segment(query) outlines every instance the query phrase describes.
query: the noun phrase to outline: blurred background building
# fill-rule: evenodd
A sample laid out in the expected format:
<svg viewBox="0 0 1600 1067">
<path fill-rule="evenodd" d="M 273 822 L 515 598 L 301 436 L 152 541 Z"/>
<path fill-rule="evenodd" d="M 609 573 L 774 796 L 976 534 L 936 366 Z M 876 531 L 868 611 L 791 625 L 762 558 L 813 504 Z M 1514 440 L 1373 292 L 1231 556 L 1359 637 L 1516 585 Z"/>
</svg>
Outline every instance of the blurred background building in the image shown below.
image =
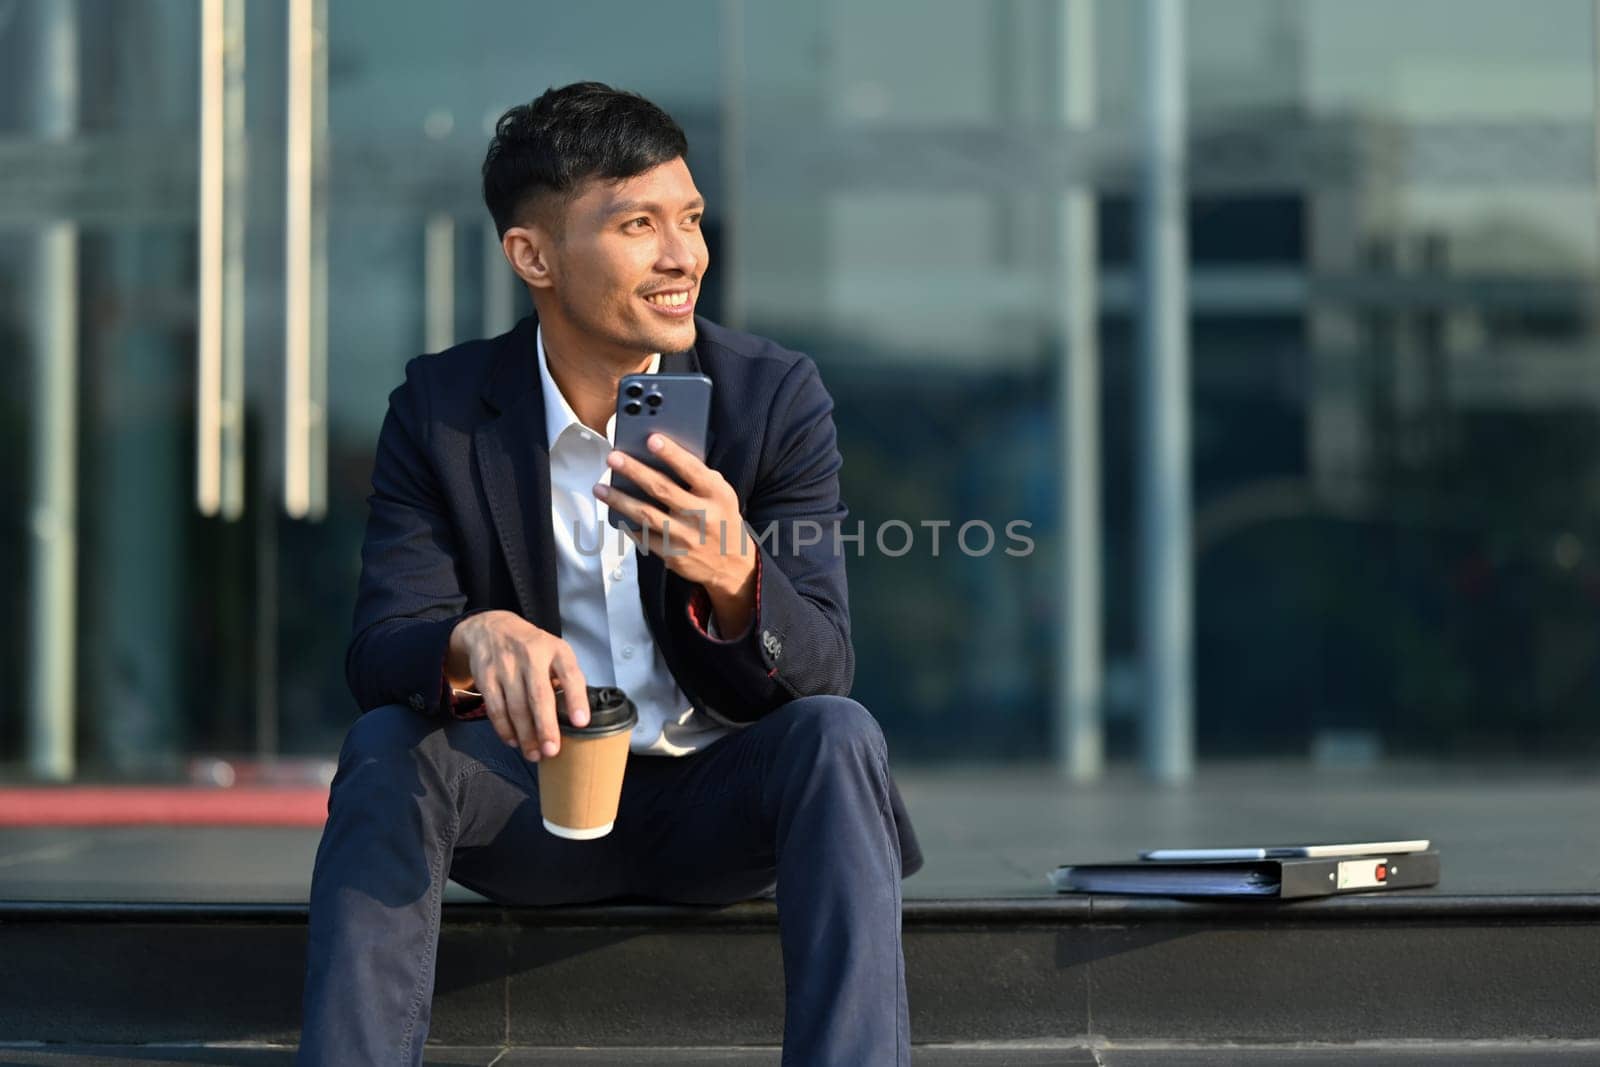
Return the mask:
<svg viewBox="0 0 1600 1067">
<path fill-rule="evenodd" d="M 0 757 L 7 777 L 172 778 L 197 754 L 332 755 L 356 712 L 342 674 L 374 442 L 407 358 L 506 329 L 530 307 L 502 260 L 478 192 L 478 169 L 496 116 L 550 86 L 591 78 L 644 92 L 686 127 L 713 248 L 701 313 L 813 354 L 835 399 L 852 520 L 951 520 L 940 552 L 849 559 L 860 698 L 882 721 L 898 762 L 1058 762 L 1082 776 L 1139 754 L 1160 669 L 1142 651 L 1162 595 L 1181 621 L 1176 776 L 1189 758 L 1573 762 L 1600 752 L 1600 348 L 1596 344 L 1596 6 L 1587 0 L 1429 0 L 1196 0 L 1163 42 L 1139 4 L 1079 0 L 816 0 L 807 3 L 397 4 L 390 0 L 0 0 L 0 539 L 0 672 L 12 692 L 0 713 Z M 1179 255 L 1188 325 L 1178 459 L 1190 474 L 1174 564 L 1193 586 L 1140 599 L 1153 545 L 1140 494 L 1151 471 L 1149 290 L 1139 269 L 1162 127 L 1149 101 L 1165 85 L 1182 111 Z M 952 545 L 956 526 L 1030 521 L 1034 552 L 970 556 Z"/>
</svg>

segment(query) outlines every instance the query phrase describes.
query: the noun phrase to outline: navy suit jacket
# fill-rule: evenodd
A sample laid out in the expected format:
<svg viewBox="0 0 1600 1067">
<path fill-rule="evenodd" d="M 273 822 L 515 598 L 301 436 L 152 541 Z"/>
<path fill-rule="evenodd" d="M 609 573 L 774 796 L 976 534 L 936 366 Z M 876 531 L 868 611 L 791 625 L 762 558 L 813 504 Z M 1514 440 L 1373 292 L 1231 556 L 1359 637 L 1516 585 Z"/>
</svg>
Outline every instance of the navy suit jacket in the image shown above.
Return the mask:
<svg viewBox="0 0 1600 1067">
<path fill-rule="evenodd" d="M 429 716 L 449 715 L 442 670 L 452 629 L 467 613 L 494 609 L 513 610 L 540 628 L 560 636 L 547 433 L 535 345 L 536 318 L 529 316 L 508 333 L 409 361 L 405 382 L 392 392 L 377 446 L 352 639 L 346 658 L 347 680 L 362 711 L 397 702 Z M 704 372 L 713 382 L 706 461 L 735 488 L 759 565 L 756 616 L 745 634 L 731 640 L 712 639 L 702 626 L 709 607 L 704 590 L 666 568 L 658 552 L 635 551 L 643 617 L 674 678 L 695 709 L 735 724 L 751 723 L 797 696 L 850 693 L 854 671 L 844 558 L 834 547 L 834 523 L 844 518 L 832 401 L 809 357 L 697 317 L 697 341 L 688 351 L 662 355 L 660 372 Z M 893 778 L 889 787 L 907 876 L 922 865 L 922 856 Z M 800 519 L 820 525 L 821 540 L 805 547 L 793 534 Z M 775 521 L 777 540 L 757 541 Z"/>
</svg>

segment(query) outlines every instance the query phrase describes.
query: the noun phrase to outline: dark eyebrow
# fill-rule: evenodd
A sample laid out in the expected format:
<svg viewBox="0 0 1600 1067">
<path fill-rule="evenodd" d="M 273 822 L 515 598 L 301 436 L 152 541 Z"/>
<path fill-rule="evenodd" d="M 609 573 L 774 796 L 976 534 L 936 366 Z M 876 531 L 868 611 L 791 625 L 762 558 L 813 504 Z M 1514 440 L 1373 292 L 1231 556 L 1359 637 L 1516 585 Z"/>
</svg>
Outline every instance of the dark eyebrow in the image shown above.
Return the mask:
<svg viewBox="0 0 1600 1067">
<path fill-rule="evenodd" d="M 610 205 L 604 217 L 612 217 L 620 214 L 631 213 L 646 213 L 659 215 L 664 213 L 660 205 L 654 202 L 642 201 L 621 201 Z M 704 197 L 696 197 L 685 205 L 685 210 L 703 210 L 705 205 Z"/>
</svg>

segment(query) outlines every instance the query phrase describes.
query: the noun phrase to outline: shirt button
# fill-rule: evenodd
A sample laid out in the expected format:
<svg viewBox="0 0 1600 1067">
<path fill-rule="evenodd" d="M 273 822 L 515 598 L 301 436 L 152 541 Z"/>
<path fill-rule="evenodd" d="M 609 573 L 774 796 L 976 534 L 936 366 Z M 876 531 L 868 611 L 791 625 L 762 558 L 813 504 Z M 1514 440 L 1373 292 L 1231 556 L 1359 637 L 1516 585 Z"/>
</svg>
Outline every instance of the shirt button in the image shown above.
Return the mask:
<svg viewBox="0 0 1600 1067">
<path fill-rule="evenodd" d="M 624 659 L 631 659 L 634 653 L 634 648 L 630 645 L 628 646 L 624 646 L 622 650 L 622 655 Z"/>
<path fill-rule="evenodd" d="M 623 569 L 619 566 L 613 570 L 611 574 L 613 581 L 621 581 L 623 577 Z"/>
</svg>

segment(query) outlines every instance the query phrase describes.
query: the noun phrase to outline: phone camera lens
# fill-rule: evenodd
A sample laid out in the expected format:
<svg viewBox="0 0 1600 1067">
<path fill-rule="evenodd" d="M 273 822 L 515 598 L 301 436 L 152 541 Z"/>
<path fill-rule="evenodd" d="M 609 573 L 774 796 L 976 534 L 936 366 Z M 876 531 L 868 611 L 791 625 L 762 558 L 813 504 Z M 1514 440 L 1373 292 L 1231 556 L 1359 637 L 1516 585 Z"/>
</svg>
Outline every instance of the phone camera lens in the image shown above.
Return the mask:
<svg viewBox="0 0 1600 1067">
<path fill-rule="evenodd" d="M 643 386 L 637 383 L 630 383 L 625 390 L 626 395 L 630 398 L 638 399 L 643 393 Z"/>
<path fill-rule="evenodd" d="M 646 399 L 646 403 L 653 408 L 658 408 L 663 401 L 662 396 L 658 393 L 651 393 Z"/>
<path fill-rule="evenodd" d="M 627 415 L 638 415 L 641 411 L 641 405 L 635 401 L 630 401 L 625 405 L 624 410 Z"/>
</svg>

